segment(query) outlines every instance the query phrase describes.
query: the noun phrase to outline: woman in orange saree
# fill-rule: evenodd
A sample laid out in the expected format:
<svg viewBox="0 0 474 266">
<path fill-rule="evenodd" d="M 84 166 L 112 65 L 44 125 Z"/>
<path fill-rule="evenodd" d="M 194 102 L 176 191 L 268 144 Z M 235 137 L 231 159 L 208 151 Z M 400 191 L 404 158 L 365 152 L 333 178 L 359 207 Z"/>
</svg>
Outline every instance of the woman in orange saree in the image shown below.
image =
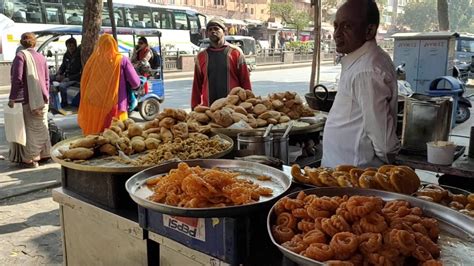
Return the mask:
<svg viewBox="0 0 474 266">
<path fill-rule="evenodd" d="M 127 95 L 126 86 L 127 82 L 132 88 L 138 87 L 140 83 L 139 78 L 128 58 L 121 55 L 118 50 L 118 46 L 116 41 L 110 34 L 104 34 L 99 39 L 99 41 L 93 53 L 88 60 L 84 68 L 81 80 L 81 97 L 78 114 L 78 123 L 81 128 L 84 135 L 101 133 L 105 128 L 109 127 L 113 118 L 117 118 L 121 120 L 128 118 L 127 111 Z"/>
</svg>

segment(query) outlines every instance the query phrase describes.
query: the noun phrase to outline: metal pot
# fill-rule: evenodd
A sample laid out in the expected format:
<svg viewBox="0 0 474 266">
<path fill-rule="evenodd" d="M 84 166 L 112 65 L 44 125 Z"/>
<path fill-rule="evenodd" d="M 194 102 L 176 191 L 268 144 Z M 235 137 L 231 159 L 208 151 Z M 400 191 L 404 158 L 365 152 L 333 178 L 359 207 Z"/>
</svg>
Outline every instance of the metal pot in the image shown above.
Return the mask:
<svg viewBox="0 0 474 266">
<path fill-rule="evenodd" d="M 271 135 L 273 138 L 273 157 L 282 160 L 284 164 L 288 164 L 289 162 L 289 152 L 288 154 L 289 148 L 289 135 L 284 138 L 283 137 L 284 133 L 272 133 Z"/>
<path fill-rule="evenodd" d="M 266 136 L 268 137 L 263 137 L 264 132 L 260 131 L 256 132 L 242 132 L 237 135 L 237 148 L 238 152 L 236 153 L 240 156 L 255 155 L 263 155 L 273 157 L 273 139 L 272 135 Z"/>
<path fill-rule="evenodd" d="M 326 86 L 322 85 L 323 84 L 318 84 L 313 88 L 311 93 L 309 93 L 305 94 L 305 97 L 308 104 L 312 109 L 327 112 L 329 112 L 331 108 L 335 98 L 337 91 L 331 90 L 333 91 L 329 91 Z M 318 89 L 322 89 L 323 91 L 318 90 Z"/>
</svg>

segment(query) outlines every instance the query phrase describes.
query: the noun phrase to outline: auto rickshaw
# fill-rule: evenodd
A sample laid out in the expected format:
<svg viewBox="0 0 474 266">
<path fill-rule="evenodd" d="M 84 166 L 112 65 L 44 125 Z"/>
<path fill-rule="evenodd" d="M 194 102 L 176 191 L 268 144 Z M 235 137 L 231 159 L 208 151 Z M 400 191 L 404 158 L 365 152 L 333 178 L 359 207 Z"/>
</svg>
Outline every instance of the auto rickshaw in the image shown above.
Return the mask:
<svg viewBox="0 0 474 266">
<path fill-rule="evenodd" d="M 160 57 L 161 63 L 157 69 L 153 69 L 150 77 L 144 81 L 148 84 L 143 84 L 138 90 L 134 91 L 138 104 L 133 111 L 138 111 L 144 120 L 151 121 L 159 114 L 160 105 L 164 100 L 163 61 Z M 60 49 L 63 48 L 65 53 L 65 45 L 61 42 L 68 38 L 73 37 L 80 43 L 82 32 L 82 26 L 69 26 L 65 27 L 60 27 L 34 32 L 40 44 L 37 51 L 48 57 L 49 63 L 53 54 L 52 50 L 56 49 L 55 54 L 61 53 Z M 161 56 L 161 31 L 154 29 L 143 29 L 117 28 L 119 51 L 124 55 L 129 56 L 132 50 L 136 45 L 137 38 L 141 36 L 149 38 L 149 45 Z M 50 109 L 53 113 L 70 114 L 76 113 L 79 103 L 80 95 L 80 83 L 79 86 L 68 87 L 68 98 L 71 98 L 72 106 L 67 108 L 66 112 L 59 112 L 60 107 L 58 94 L 51 95 L 50 105 Z M 108 33 L 112 33 L 111 27 L 102 27 L 99 34 Z M 55 62 L 55 66 L 49 66 L 50 72 L 54 72 L 58 67 L 58 60 L 56 56 Z"/>
<path fill-rule="evenodd" d="M 256 42 L 254 38 L 249 36 L 229 35 L 225 36 L 225 40 L 230 43 L 240 48 L 243 52 L 245 56 L 245 60 L 250 72 L 256 68 Z M 209 38 L 206 38 L 200 41 L 200 45 L 201 51 L 209 46 Z"/>
</svg>

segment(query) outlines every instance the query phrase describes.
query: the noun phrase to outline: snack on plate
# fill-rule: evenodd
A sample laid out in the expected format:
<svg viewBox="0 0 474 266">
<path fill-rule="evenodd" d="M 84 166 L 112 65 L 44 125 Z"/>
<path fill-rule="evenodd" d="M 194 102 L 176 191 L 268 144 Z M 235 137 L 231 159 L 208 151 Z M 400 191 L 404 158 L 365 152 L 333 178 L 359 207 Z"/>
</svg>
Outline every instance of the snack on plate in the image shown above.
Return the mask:
<svg viewBox="0 0 474 266">
<path fill-rule="evenodd" d="M 203 126 L 188 120 L 189 116 L 184 110 L 165 108 L 158 116 L 155 120 L 142 124 L 135 123 L 131 118 L 124 121 L 114 119 L 110 127 L 106 129 L 99 135 L 89 135 L 78 139 L 69 144 L 69 149 L 60 150 L 61 154 L 58 158 L 66 160 L 88 160 L 101 155 L 114 156 L 122 152 L 127 155 L 131 155 L 144 152 L 160 149 L 169 153 L 166 157 L 178 157 L 182 159 L 199 158 L 202 156 L 209 156 L 223 151 L 229 147 L 230 143 L 224 141 L 209 140 L 209 137 L 205 134 L 210 133 L 210 126 Z M 178 151 L 175 147 L 181 147 L 183 141 L 191 145 L 197 144 L 202 146 L 200 147 L 185 148 L 186 152 L 182 149 Z M 160 162 L 163 157 L 149 160 L 149 163 L 153 161 Z M 200 152 L 201 147 L 208 148 L 207 151 Z M 225 146 L 220 144 L 225 142 Z"/>
<path fill-rule="evenodd" d="M 462 213 L 469 216 L 474 217 L 474 193 L 470 193 L 469 195 L 459 194 L 453 194 L 448 190 L 440 186 L 433 184 L 428 184 L 419 190 L 415 193 L 416 197 L 433 202 L 435 202 L 451 208 L 457 210 Z"/>
<path fill-rule="evenodd" d="M 190 120 L 199 124 L 204 125 L 208 124 L 216 128 L 226 128 L 242 120 L 246 122 L 251 128 L 258 128 L 267 126 L 269 124 L 276 124 L 287 123 L 292 119 L 296 119 L 307 116 L 314 116 L 314 110 L 304 105 L 302 99 L 298 96 L 296 92 L 286 92 L 270 94 L 268 97 L 256 97 L 251 91 L 247 91 L 239 87 L 235 87 L 230 92 L 228 96 L 214 101 L 210 107 L 196 106 L 190 114 Z"/>
<path fill-rule="evenodd" d="M 436 243 L 440 231 L 437 220 L 423 216 L 422 210 L 417 207 L 411 207 L 408 202 L 400 200 L 385 202 L 379 197 L 351 196 L 319 197 L 315 195 L 308 195 L 301 191 L 296 198 L 285 197 L 279 200 L 273 208 L 276 218 L 272 225 L 272 234 L 277 243 L 286 249 L 312 259 L 332 265 L 403 265 L 408 262 L 414 265 L 442 265 L 437 259 L 440 255 L 440 249 Z"/>
<path fill-rule="evenodd" d="M 321 167 L 317 168 L 305 167 L 303 173 L 297 164 L 294 164 L 291 169 L 291 174 L 296 181 L 321 187 L 329 186 L 344 187 L 355 187 L 376 189 L 407 194 L 411 194 L 418 190 L 420 186 L 420 180 L 414 170 L 406 166 L 385 165 L 378 168 L 370 168 L 362 169 L 349 165 L 339 165 L 334 169 Z"/>
<path fill-rule="evenodd" d="M 231 147 L 231 143 L 217 135 L 210 138 L 208 136 L 198 133 L 191 133 L 190 137 L 183 140 L 177 139 L 172 142 L 168 142 L 158 145 L 155 149 L 148 152 L 147 154 L 141 155 L 134 159 L 126 160 L 123 162 L 138 166 L 149 166 L 159 164 L 169 160 L 177 159 L 182 160 L 202 158 L 209 157 L 224 151 Z"/>
<path fill-rule="evenodd" d="M 271 196 L 273 192 L 270 188 L 260 186 L 248 180 L 238 178 L 240 173 L 216 169 L 204 169 L 198 166 L 194 167 L 190 167 L 186 163 L 180 162 L 177 169 L 171 170 L 167 175 L 161 176 L 147 180 L 148 187 L 153 191 L 153 195 L 148 198 L 152 201 L 169 205 L 188 208 L 222 207 L 249 204 L 259 201 L 260 197 Z"/>
</svg>

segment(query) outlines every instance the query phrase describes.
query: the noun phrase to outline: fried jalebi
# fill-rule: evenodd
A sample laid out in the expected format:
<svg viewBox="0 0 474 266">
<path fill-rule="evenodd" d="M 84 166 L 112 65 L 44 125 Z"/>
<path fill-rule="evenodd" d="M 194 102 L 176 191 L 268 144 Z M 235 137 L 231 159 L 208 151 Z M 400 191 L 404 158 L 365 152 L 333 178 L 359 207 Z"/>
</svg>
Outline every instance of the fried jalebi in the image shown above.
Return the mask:
<svg viewBox="0 0 474 266">
<path fill-rule="evenodd" d="M 359 239 L 360 241 L 359 248 L 362 253 L 366 255 L 377 252 L 378 251 L 382 248 L 383 243 L 382 239 L 382 235 L 379 233 L 365 233 L 361 235 L 360 234 Z"/>
<path fill-rule="evenodd" d="M 312 217 L 308 214 L 308 213 L 306 209 L 302 208 L 296 208 L 291 211 L 293 216 L 297 218 L 303 219 L 310 218 Z"/>
<path fill-rule="evenodd" d="M 277 216 L 276 223 L 276 225 L 281 225 L 281 226 L 290 228 L 295 229 L 297 224 L 297 220 L 292 214 L 287 212 L 283 212 Z"/>
<path fill-rule="evenodd" d="M 415 233 L 416 243 L 417 244 L 424 247 L 424 248 L 430 252 L 433 258 L 438 258 L 440 255 L 440 249 L 429 237 L 417 232 Z"/>
<path fill-rule="evenodd" d="M 335 252 L 336 250 L 335 257 L 337 259 L 342 260 L 349 259 L 358 248 L 359 243 L 359 239 L 358 236 L 352 233 L 348 232 L 341 232 L 336 234 L 332 237 L 332 238 L 330 242 L 330 246 Z"/>
<path fill-rule="evenodd" d="M 270 196 L 272 192 L 271 188 L 262 187 L 248 180 L 242 179 L 238 179 L 239 173 L 216 169 L 204 169 L 198 166 L 194 167 L 190 167 L 185 163 L 179 163 L 177 169 L 173 169 L 166 175 L 155 178 L 146 184 L 153 192 L 149 199 L 156 202 L 174 206 L 190 208 L 219 207 L 248 204 L 258 201 L 261 196 Z"/>
<path fill-rule="evenodd" d="M 272 228 L 272 232 L 277 242 L 281 244 L 282 243 L 289 241 L 295 236 L 294 232 L 291 228 L 285 227 L 281 225 L 277 225 L 279 226 L 273 226 Z"/>
<path fill-rule="evenodd" d="M 308 214 L 311 218 L 315 219 L 319 217 L 323 217 L 326 218 L 330 217 L 331 213 L 331 212 L 324 210 L 320 210 L 314 207 L 310 206 L 309 205 L 306 209 L 306 210 Z"/>
<path fill-rule="evenodd" d="M 392 229 L 389 233 L 390 244 L 399 249 L 399 250 L 402 254 L 406 256 L 410 255 L 416 246 L 415 237 L 413 234 L 408 231 L 404 230 Z"/>
<path fill-rule="evenodd" d="M 291 251 L 297 253 L 299 253 L 305 250 L 306 250 L 307 246 L 304 242 L 301 241 L 297 241 L 291 240 L 283 243 L 282 246 Z"/>
<path fill-rule="evenodd" d="M 321 197 L 319 198 L 315 198 L 312 203 L 311 206 L 312 206 L 318 209 L 323 210 L 330 211 L 334 211 L 338 208 L 339 204 L 334 200 L 328 197 Z"/>
<path fill-rule="evenodd" d="M 332 248 L 328 245 L 323 243 L 312 243 L 306 250 L 305 255 L 310 258 L 320 261 L 326 261 L 332 259 L 334 256 L 334 252 Z"/>
<path fill-rule="evenodd" d="M 298 222 L 297 226 L 298 230 L 299 230 L 305 233 L 306 232 L 308 232 L 314 229 L 315 229 L 315 224 L 313 219 L 304 219 L 299 222 Z"/>
<path fill-rule="evenodd" d="M 366 215 L 373 211 L 376 207 L 374 203 L 371 199 L 370 197 L 360 196 L 353 196 L 347 201 L 347 205 L 346 206 L 350 213 L 353 215 L 361 217 Z"/>
<path fill-rule="evenodd" d="M 333 226 L 338 230 L 341 232 L 346 231 L 350 231 L 351 227 L 350 226 L 344 218 L 340 215 L 334 214 L 336 215 L 332 215 L 330 219 L 332 226 Z"/>
<path fill-rule="evenodd" d="M 425 261 L 432 260 L 433 258 L 431 254 L 427 249 L 422 246 L 417 246 L 413 252 L 412 251 L 412 256 L 419 260 L 424 262 Z"/>
<path fill-rule="evenodd" d="M 375 212 L 373 212 L 368 215 L 361 218 L 360 223 L 360 225 L 363 231 L 367 233 L 380 233 L 386 230 L 387 228 L 387 223 L 385 222 L 385 218 L 381 215 Z"/>
<path fill-rule="evenodd" d="M 321 231 L 317 229 L 315 229 L 306 233 L 303 238 L 303 242 L 304 242 L 309 245 L 313 243 L 326 243 L 326 239 L 325 234 Z"/>
<path fill-rule="evenodd" d="M 299 192 L 296 198 L 284 198 L 277 203 L 273 210 L 278 214 L 273 220 L 272 233 L 276 242 L 283 243 L 282 247 L 309 258 L 323 262 L 327 265 L 400 265 L 408 264 L 423 265 L 435 264 L 439 262 L 430 259 L 439 257 L 441 251 L 432 238 L 439 233 L 439 226 L 437 220 L 423 216 L 423 211 L 419 208 L 412 208 L 408 202 L 400 200 L 385 203 L 380 197 L 362 196 L 336 196 L 332 197 L 311 195 L 307 195 L 303 192 Z M 297 225 L 292 228 L 282 227 L 289 224 L 287 215 L 294 218 Z"/>
</svg>

